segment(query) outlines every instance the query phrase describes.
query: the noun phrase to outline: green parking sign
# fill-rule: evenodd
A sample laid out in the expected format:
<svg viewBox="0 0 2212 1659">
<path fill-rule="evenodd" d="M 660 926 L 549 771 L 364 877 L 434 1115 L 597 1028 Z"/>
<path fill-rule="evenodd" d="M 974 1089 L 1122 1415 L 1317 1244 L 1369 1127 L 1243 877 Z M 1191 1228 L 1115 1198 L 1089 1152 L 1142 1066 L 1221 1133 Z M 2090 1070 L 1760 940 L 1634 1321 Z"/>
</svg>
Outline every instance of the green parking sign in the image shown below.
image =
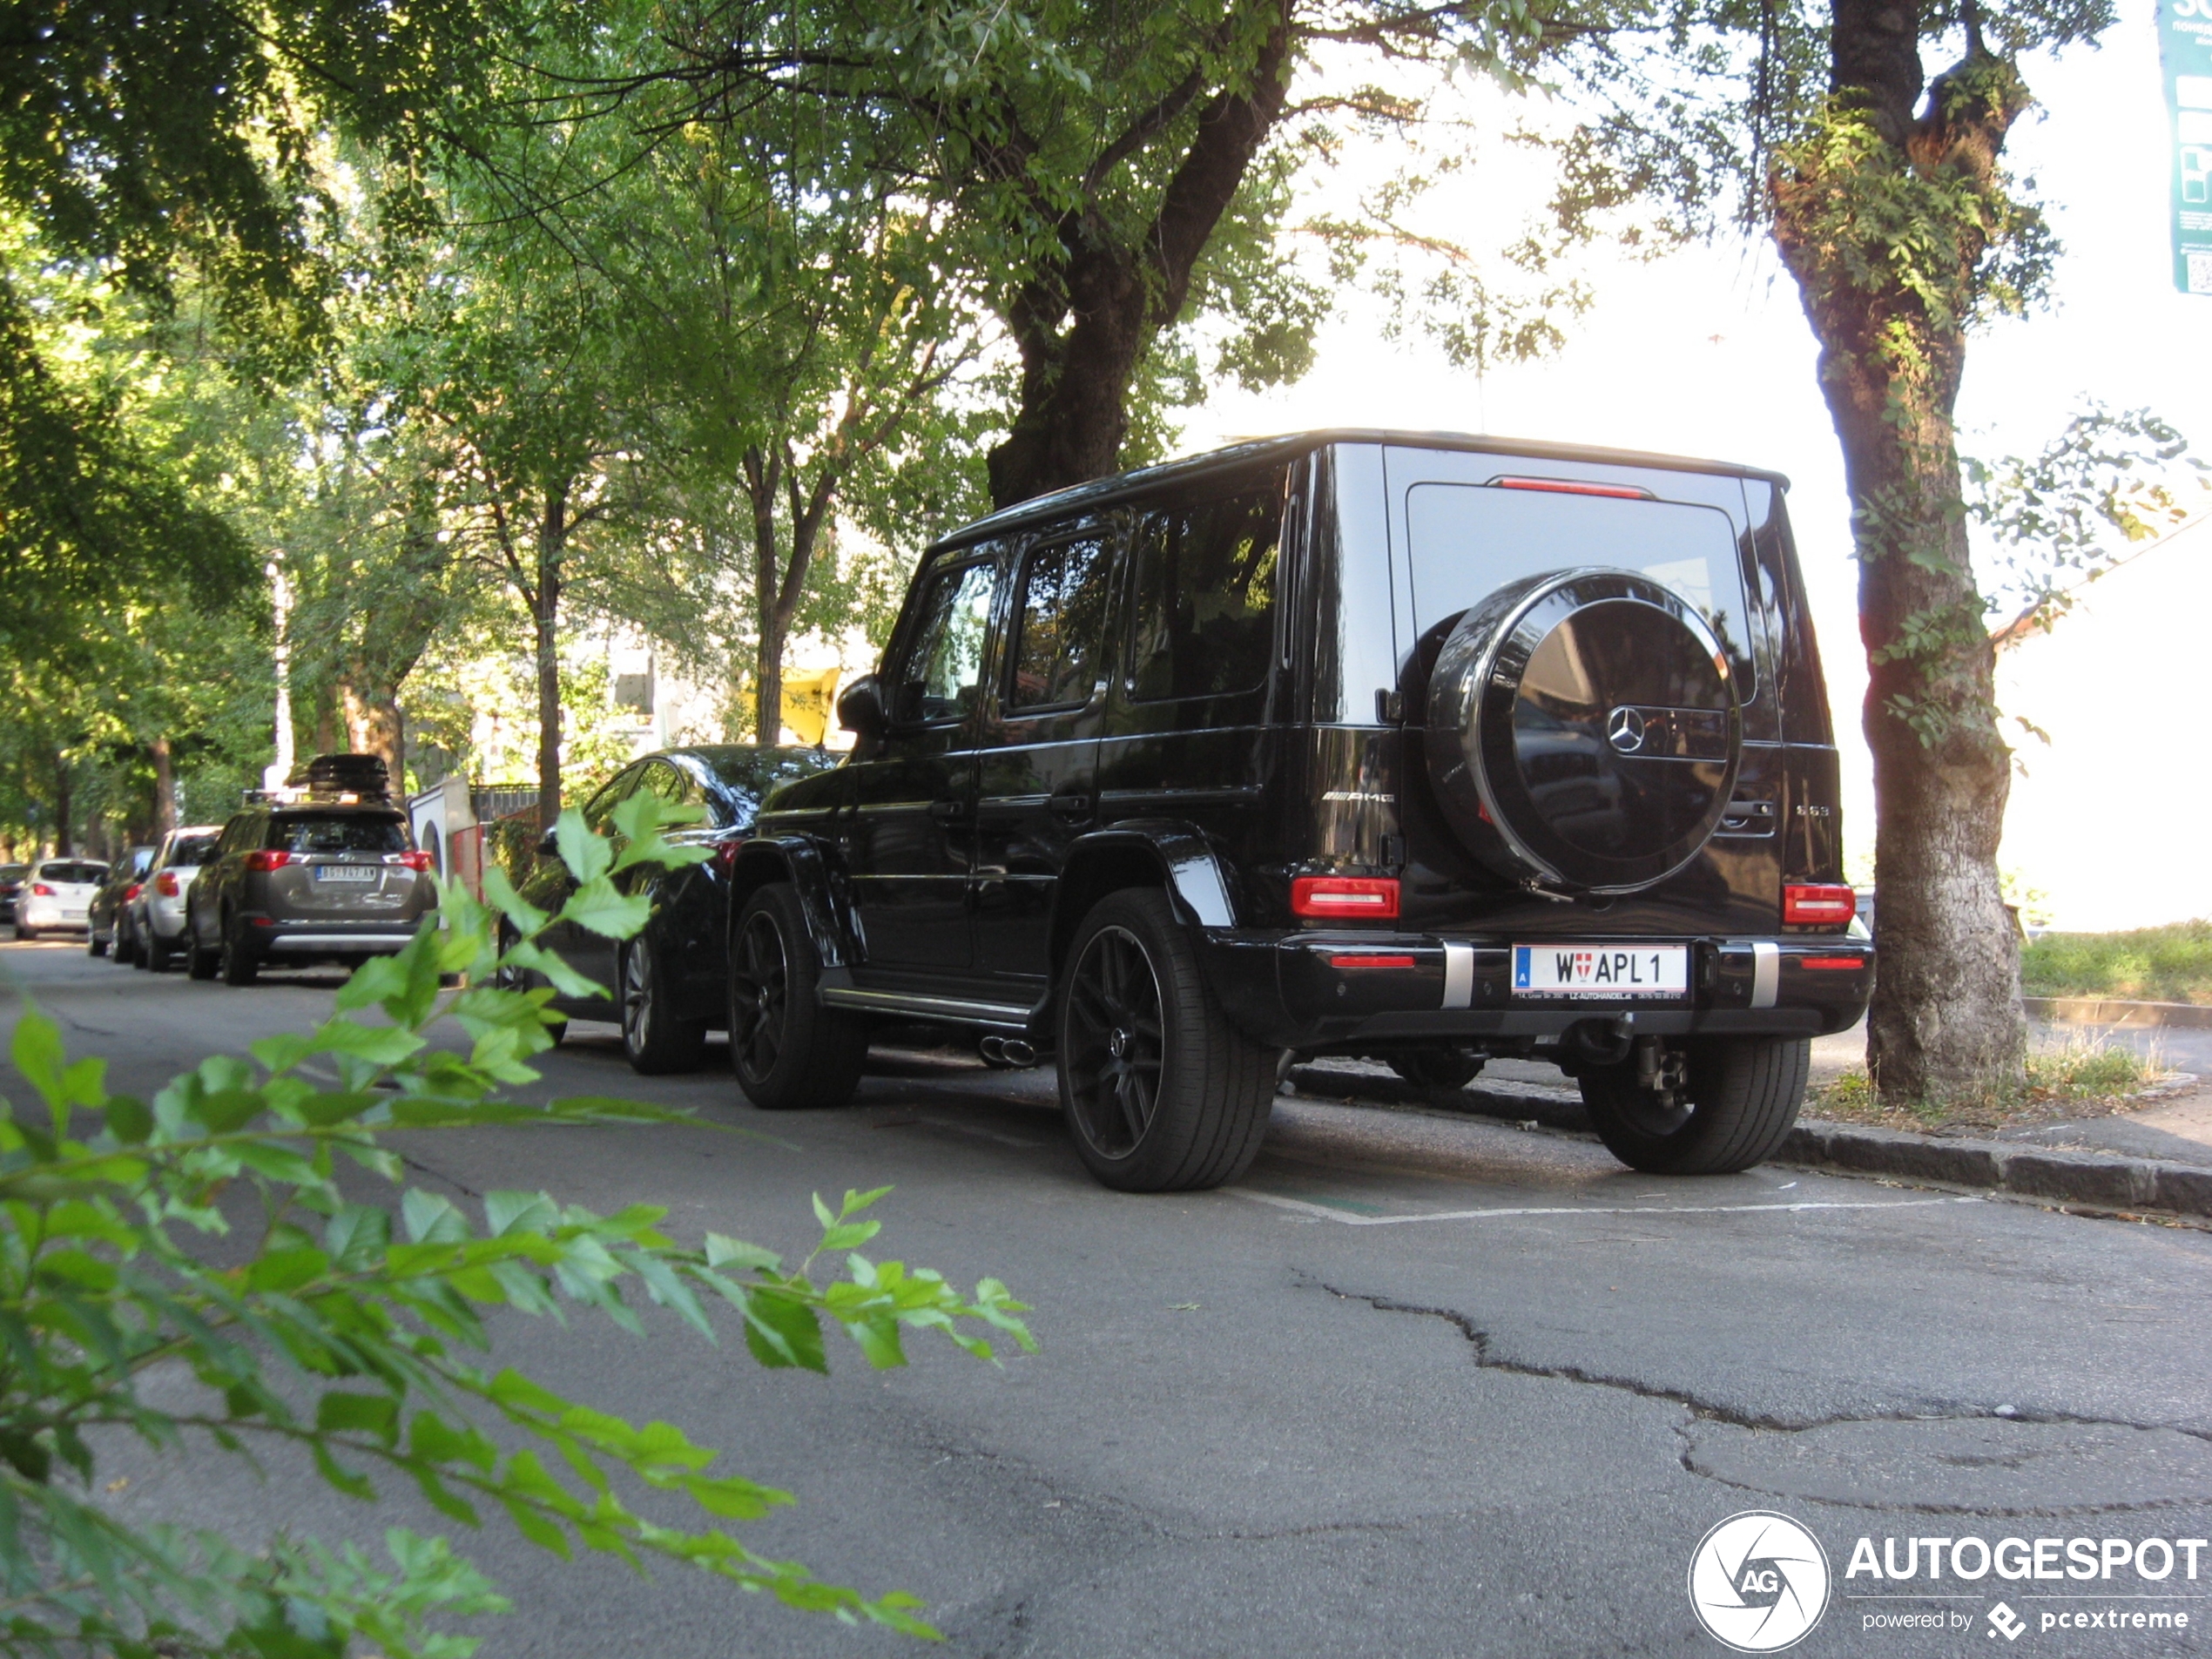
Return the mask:
<svg viewBox="0 0 2212 1659">
<path fill-rule="evenodd" d="M 2175 285 L 2182 292 L 2212 295 L 2212 0 L 2161 0 L 2160 10 L 2161 51 L 2173 150 L 2172 219 Z"/>
</svg>

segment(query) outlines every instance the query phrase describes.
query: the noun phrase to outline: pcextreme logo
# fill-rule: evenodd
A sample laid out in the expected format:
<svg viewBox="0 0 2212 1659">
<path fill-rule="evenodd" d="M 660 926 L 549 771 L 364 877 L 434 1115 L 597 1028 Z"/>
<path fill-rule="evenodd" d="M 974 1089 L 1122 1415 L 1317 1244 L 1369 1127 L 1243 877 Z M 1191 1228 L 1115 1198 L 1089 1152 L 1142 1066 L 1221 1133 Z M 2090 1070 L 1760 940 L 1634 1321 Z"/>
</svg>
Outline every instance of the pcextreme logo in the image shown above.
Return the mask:
<svg viewBox="0 0 2212 1659">
<path fill-rule="evenodd" d="M 1817 1626 L 1830 1602 L 1831 1574 L 1824 1551 L 1811 1533 L 1791 1518 L 1772 1512 L 1748 1511 L 1727 1518 L 1707 1533 L 1692 1555 L 1688 1582 L 1690 1602 L 1701 1624 L 1716 1640 L 1741 1653 L 1775 1653 L 1797 1643 Z"/>
</svg>

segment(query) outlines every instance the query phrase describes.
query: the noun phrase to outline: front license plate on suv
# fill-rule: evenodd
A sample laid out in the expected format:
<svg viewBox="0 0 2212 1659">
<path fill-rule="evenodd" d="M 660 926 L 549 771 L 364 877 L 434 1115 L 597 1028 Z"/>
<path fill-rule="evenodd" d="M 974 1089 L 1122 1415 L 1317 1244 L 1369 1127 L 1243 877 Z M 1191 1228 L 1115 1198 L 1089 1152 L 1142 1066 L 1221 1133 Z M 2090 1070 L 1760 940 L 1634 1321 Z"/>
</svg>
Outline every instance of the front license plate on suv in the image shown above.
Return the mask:
<svg viewBox="0 0 2212 1659">
<path fill-rule="evenodd" d="M 1513 988 L 1515 995 L 1590 998 L 1685 997 L 1689 988 L 1689 948 L 1684 946 L 1561 945 L 1515 945 Z"/>
<path fill-rule="evenodd" d="M 317 866 L 313 873 L 317 882 L 347 882 L 364 883 L 376 880 L 381 872 L 372 866 Z"/>
</svg>

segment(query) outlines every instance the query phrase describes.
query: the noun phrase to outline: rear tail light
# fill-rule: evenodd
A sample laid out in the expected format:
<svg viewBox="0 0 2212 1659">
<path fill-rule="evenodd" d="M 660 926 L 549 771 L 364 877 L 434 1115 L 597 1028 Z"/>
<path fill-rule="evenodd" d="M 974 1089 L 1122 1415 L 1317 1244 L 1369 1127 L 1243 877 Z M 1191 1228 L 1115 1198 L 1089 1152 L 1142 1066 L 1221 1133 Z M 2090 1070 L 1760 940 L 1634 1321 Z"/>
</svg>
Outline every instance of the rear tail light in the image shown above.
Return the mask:
<svg viewBox="0 0 2212 1659">
<path fill-rule="evenodd" d="M 143 889 L 143 884 L 134 883 L 128 887 L 123 895 L 123 902 L 128 903 L 136 900 L 140 894 Z"/>
<path fill-rule="evenodd" d="M 1417 966 L 1416 958 L 1411 954 L 1390 954 L 1372 953 L 1332 954 L 1328 959 L 1331 967 L 1339 969 L 1366 969 L 1369 968 L 1412 969 Z"/>
<path fill-rule="evenodd" d="M 1784 890 L 1783 920 L 1785 925 L 1845 927 L 1856 913 L 1856 896 L 1849 886 L 1811 885 L 1789 885 Z"/>
<path fill-rule="evenodd" d="M 30 890 L 34 897 L 57 897 L 56 888 L 44 882 L 33 883 Z"/>
<path fill-rule="evenodd" d="M 734 870 L 742 842 L 734 840 L 721 843 L 716 847 L 714 855 L 718 864 L 725 871 Z"/>
<path fill-rule="evenodd" d="M 432 869 L 432 856 L 427 850 L 413 850 L 397 855 L 397 863 L 415 871 L 423 872 Z"/>
<path fill-rule="evenodd" d="M 157 875 L 154 881 L 155 891 L 160 896 L 172 898 L 179 896 L 180 889 L 177 877 L 172 873 L 164 872 Z"/>
<path fill-rule="evenodd" d="M 1549 493 L 1570 494 L 1646 501 L 1656 499 L 1651 491 L 1638 487 L 1548 477 L 1502 476 L 1493 481 L 1494 487 Z"/>
<path fill-rule="evenodd" d="M 1798 966 L 1804 969 L 1824 971 L 1851 971 L 1864 966 L 1864 959 L 1855 956 L 1838 956 L 1834 957 L 1805 957 L 1798 960 Z"/>
<path fill-rule="evenodd" d="M 265 873 L 273 871 L 287 865 L 291 860 L 290 853 L 280 849 L 264 849 L 249 852 L 245 861 L 245 868 L 249 871 Z"/>
<path fill-rule="evenodd" d="M 1399 914 L 1399 881 L 1395 878 L 1372 878 L 1304 876 L 1293 878 L 1291 906 L 1295 915 L 1315 918 L 1396 918 Z"/>
</svg>

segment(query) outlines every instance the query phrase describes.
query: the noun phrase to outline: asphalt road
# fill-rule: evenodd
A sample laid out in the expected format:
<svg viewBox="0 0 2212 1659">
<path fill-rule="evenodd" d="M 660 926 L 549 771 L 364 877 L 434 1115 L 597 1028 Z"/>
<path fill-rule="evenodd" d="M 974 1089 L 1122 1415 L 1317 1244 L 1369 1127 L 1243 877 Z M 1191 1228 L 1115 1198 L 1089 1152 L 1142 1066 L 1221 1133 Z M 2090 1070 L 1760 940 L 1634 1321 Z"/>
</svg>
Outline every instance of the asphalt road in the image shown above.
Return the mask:
<svg viewBox="0 0 2212 1659">
<path fill-rule="evenodd" d="M 631 1078 L 608 1028 L 582 1026 L 546 1069 L 550 1091 L 630 1094 L 698 1109 L 702 1128 L 525 1131 L 417 1137 L 408 1149 L 424 1182 L 462 1193 L 536 1188 L 605 1211 L 637 1199 L 670 1205 L 674 1228 L 803 1245 L 808 1193 L 894 1184 L 874 1250 L 968 1279 L 995 1272 L 1030 1304 L 1042 1351 L 995 1368 L 923 1344 L 908 1370 L 875 1374 L 847 1347 L 829 1379 L 756 1370 L 734 1339 L 718 1349 L 663 1318 L 642 1342 L 601 1324 L 503 1323 L 500 1358 L 632 1419 L 664 1417 L 800 1500 L 747 1541 L 861 1588 L 915 1592 L 960 1656 L 1724 1654 L 1693 1616 L 1687 1575 L 1702 1537 L 1739 1511 L 1777 1511 L 1809 1528 L 1824 1551 L 1833 1592 L 1802 1654 L 2195 1654 L 2212 1649 L 2212 1548 L 2162 1577 L 1959 1579 L 1979 1558 L 1946 1546 L 1941 1581 L 1846 1574 L 1862 1537 L 1902 1559 L 1918 1537 L 2088 1541 L 2212 1537 L 2212 1238 L 2195 1231 L 2074 1217 L 2023 1204 L 1776 1170 L 1676 1182 L 1623 1171 L 1591 1140 L 1433 1110 L 1282 1100 L 1262 1159 L 1236 1190 L 1168 1197 L 1110 1194 L 1089 1181 L 1059 1129 L 1048 1073 L 987 1074 L 948 1058 L 899 1061 L 840 1111 L 771 1117 L 744 1105 L 719 1069 L 674 1081 Z M 868 1655 L 911 1649 L 900 1638 L 805 1617 L 705 1580 L 554 1560 L 490 1527 L 464 1545 L 514 1598 L 514 1614 L 483 1624 L 485 1659 Z M 0 960 L 126 1088 L 145 1090 L 203 1053 L 320 1017 L 335 976 L 280 976 L 245 991 L 121 969 L 65 945 L 3 946 Z M 386 1521 L 435 1521 L 406 1500 L 372 1512 L 280 1464 L 260 1482 L 211 1455 L 170 1460 L 118 1446 L 101 1474 L 128 1478 L 118 1503 L 259 1535 L 277 1524 L 373 1541 Z M 2011 1639 L 1987 1622 L 2000 1598 L 2020 1621 Z M 2188 1625 L 2134 1629 L 2143 1610 Z"/>
</svg>

